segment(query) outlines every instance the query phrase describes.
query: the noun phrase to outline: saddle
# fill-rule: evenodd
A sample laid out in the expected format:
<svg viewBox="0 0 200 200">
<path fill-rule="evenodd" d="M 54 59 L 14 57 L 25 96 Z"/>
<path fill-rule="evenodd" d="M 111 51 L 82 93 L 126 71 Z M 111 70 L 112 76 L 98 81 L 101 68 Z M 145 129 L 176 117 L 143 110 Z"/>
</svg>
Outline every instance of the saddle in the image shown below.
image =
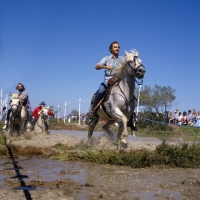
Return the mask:
<svg viewBox="0 0 200 200">
<path fill-rule="evenodd" d="M 116 77 L 118 76 L 114 76 L 108 80 L 108 87 L 104 93 L 103 98 L 103 102 L 107 101 L 110 95 L 111 90 L 114 85 L 121 80 L 119 79 L 121 78 Z"/>
<path fill-rule="evenodd" d="M 99 118 L 98 114 L 97 116 L 97 111 L 102 102 L 103 102 L 107 101 L 110 95 L 111 90 L 112 88 L 115 84 L 115 83 L 119 82 L 120 79 L 118 77 L 114 76 L 108 80 L 108 86 L 104 93 L 102 98 L 95 107 L 92 112 L 88 113 L 87 116 L 85 123 L 88 125 L 95 120 L 98 120 Z M 97 92 L 96 91 L 94 95 L 93 95 L 91 103 L 94 103 Z"/>
<path fill-rule="evenodd" d="M 108 87 L 112 86 L 116 83 L 119 82 L 120 78 L 116 76 L 114 76 L 108 80 Z"/>
<path fill-rule="evenodd" d="M 108 86 L 103 95 L 102 98 L 94 109 L 94 110 L 98 109 L 98 108 L 102 102 L 106 102 L 108 99 L 110 95 L 112 87 L 118 82 L 120 81 L 120 78 L 119 78 L 115 76 L 114 76 L 108 80 Z M 96 99 L 95 98 L 96 93 L 95 93 L 92 99 Z"/>
</svg>

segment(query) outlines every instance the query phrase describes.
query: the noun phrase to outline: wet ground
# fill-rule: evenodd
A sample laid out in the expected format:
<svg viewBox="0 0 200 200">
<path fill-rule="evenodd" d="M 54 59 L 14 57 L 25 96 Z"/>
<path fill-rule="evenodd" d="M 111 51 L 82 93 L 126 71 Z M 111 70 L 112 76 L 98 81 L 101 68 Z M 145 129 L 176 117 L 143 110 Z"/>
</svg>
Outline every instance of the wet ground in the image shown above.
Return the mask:
<svg viewBox="0 0 200 200">
<path fill-rule="evenodd" d="M 129 167 L 105 165 L 93 163 L 58 161 L 47 159 L 16 157 L 2 157 L 0 160 L 0 199 L 5 200 L 9 199 L 13 200 L 32 199 L 36 200 L 40 199 L 51 200 L 80 200 L 104 199 L 149 200 L 163 200 L 168 199 L 172 200 L 187 199 L 196 200 L 200 199 L 200 169 L 158 168 L 157 167 L 151 168 L 134 169 Z M 16 144 L 36 145 L 51 146 L 58 142 L 74 144 L 87 136 L 87 133 L 83 131 L 52 131 L 50 135 L 39 136 L 35 139 L 23 141 L 17 141 Z M 162 141 L 156 138 L 147 138 L 129 136 L 129 144 L 141 148 L 145 147 L 152 148 L 161 143 Z M 100 143 L 105 145 L 106 137 L 100 133 L 95 133 L 95 137 L 102 139 Z M 172 141 L 178 141 L 181 139 L 172 139 Z M 111 144 L 107 141 L 108 146 Z"/>
</svg>

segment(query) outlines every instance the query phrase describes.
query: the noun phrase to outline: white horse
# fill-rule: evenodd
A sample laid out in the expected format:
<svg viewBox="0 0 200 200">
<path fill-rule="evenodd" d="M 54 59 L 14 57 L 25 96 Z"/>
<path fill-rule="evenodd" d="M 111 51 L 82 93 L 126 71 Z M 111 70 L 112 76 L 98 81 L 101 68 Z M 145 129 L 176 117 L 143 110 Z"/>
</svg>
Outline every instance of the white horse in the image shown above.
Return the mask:
<svg viewBox="0 0 200 200">
<path fill-rule="evenodd" d="M 15 133 L 19 136 L 23 134 L 25 129 L 25 124 L 27 117 L 27 113 L 24 107 L 21 103 L 18 94 L 14 94 L 10 93 L 11 96 L 10 101 L 11 111 L 9 116 L 8 127 L 8 133 L 11 137 Z"/>
<path fill-rule="evenodd" d="M 110 125 L 116 122 L 117 119 L 121 121 L 118 132 L 117 136 L 118 148 L 119 148 L 121 143 L 127 145 L 127 138 L 128 134 L 127 127 L 127 123 L 133 114 L 135 107 L 135 98 L 134 94 L 135 86 L 135 78 L 142 79 L 145 73 L 146 72 L 141 60 L 138 57 L 138 52 L 135 50 L 130 53 L 125 51 L 125 60 L 123 64 L 119 66 L 116 70 L 116 76 L 120 80 L 114 84 L 110 90 L 110 94 L 105 97 L 100 106 L 97 112 L 99 118 L 95 119 L 89 126 L 88 133 L 88 139 L 90 140 L 92 136 L 95 127 L 100 117 L 107 120 L 107 123 L 102 127 L 108 134 L 110 133 L 109 128 Z M 90 114 L 92 111 L 92 103 L 90 109 Z"/>
<path fill-rule="evenodd" d="M 34 132 L 37 133 L 43 133 L 47 132 L 46 128 L 45 123 L 48 123 L 48 114 L 49 108 L 47 107 L 42 107 L 39 114 L 40 114 L 40 115 L 35 124 L 33 128 Z"/>
</svg>

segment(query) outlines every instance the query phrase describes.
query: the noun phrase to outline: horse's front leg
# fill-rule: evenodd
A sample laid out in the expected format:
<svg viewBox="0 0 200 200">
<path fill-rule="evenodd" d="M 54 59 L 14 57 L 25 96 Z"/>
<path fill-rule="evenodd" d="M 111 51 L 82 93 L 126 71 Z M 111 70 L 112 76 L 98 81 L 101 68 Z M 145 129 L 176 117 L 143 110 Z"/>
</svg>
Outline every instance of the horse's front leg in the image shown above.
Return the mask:
<svg viewBox="0 0 200 200">
<path fill-rule="evenodd" d="M 111 131 L 109 129 L 110 125 L 114 124 L 115 122 L 115 120 L 110 120 L 108 121 L 107 121 L 105 125 L 102 126 L 102 129 L 109 135 L 111 135 Z"/>
<path fill-rule="evenodd" d="M 19 135 L 17 136 L 21 136 L 24 132 L 25 126 L 25 121 L 23 121 L 20 126 Z"/>
<path fill-rule="evenodd" d="M 122 123 L 121 125 L 122 127 L 122 132 L 120 138 L 121 142 L 125 144 L 127 144 L 128 131 L 127 130 L 127 118 L 124 114 L 121 119 Z"/>
<path fill-rule="evenodd" d="M 89 126 L 88 124 L 88 139 L 90 140 L 93 134 L 94 129 L 99 120 L 99 118 L 95 119 Z"/>
<path fill-rule="evenodd" d="M 118 136 L 118 141 L 120 140 L 122 143 L 127 144 L 127 138 L 128 134 L 127 127 L 127 122 L 128 120 L 126 116 L 122 113 L 120 109 L 116 108 L 113 113 L 117 118 L 121 120 L 121 123 L 119 127 Z"/>
</svg>

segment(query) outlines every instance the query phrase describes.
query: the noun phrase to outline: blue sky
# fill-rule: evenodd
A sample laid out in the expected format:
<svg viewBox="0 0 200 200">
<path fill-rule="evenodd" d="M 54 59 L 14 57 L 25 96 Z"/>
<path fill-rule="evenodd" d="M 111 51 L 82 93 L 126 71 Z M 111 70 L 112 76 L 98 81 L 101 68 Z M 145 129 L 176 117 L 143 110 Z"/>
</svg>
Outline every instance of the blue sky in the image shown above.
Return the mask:
<svg viewBox="0 0 200 200">
<path fill-rule="evenodd" d="M 78 101 L 80 97 L 83 100 L 90 100 L 93 94 L 98 88 L 103 79 L 104 70 L 95 70 L 96 63 L 100 61 L 102 57 L 110 54 L 108 50 L 110 43 L 116 40 L 120 43 L 121 50 L 120 55 L 124 56 L 124 50 L 137 49 L 147 71 L 144 80 L 144 84 L 152 87 L 156 84 L 162 86 L 170 86 L 175 89 L 176 101 L 178 104 L 173 106 L 170 110 L 177 108 L 181 111 L 192 109 L 200 110 L 200 91 L 199 86 L 200 66 L 200 0 L 17 0 L 0 0 L 0 87 L 3 88 L 3 94 L 12 92 L 16 92 L 15 87 L 19 81 L 24 84 L 29 95 L 32 108 L 36 107 L 41 101 L 45 101 L 47 105 L 61 106 L 61 111 L 60 115 L 63 115 L 64 109 L 64 102 L 67 101 L 67 114 L 71 113 L 71 110 L 78 109 Z M 90 101 L 81 102 L 81 113 L 86 113 L 89 108 Z"/>
</svg>

